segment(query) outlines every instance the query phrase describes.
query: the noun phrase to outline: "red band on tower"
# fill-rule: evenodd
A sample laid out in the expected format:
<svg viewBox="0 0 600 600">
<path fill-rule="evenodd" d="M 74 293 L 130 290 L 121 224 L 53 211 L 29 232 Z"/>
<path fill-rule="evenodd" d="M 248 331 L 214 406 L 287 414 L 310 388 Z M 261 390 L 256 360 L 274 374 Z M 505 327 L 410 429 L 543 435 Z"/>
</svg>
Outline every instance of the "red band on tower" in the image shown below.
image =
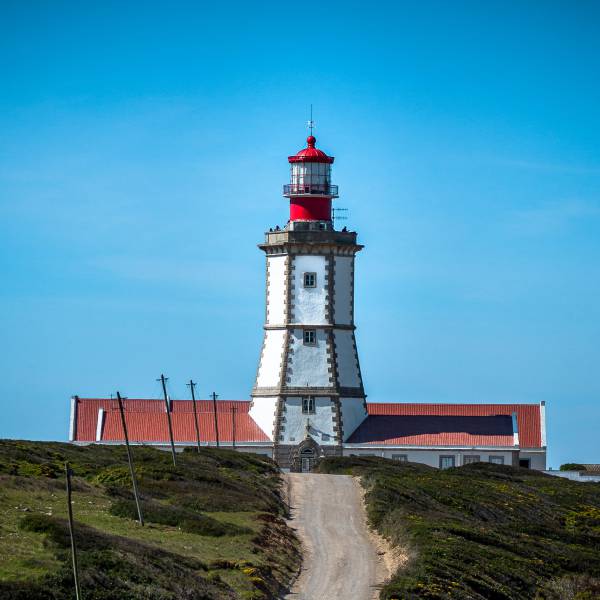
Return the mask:
<svg viewBox="0 0 600 600">
<path fill-rule="evenodd" d="M 312 198 L 294 197 L 290 199 L 290 221 L 300 220 L 315 221 L 327 221 L 331 220 L 331 214 L 332 202 L 331 198 L 324 197 L 320 198 Z"/>
</svg>

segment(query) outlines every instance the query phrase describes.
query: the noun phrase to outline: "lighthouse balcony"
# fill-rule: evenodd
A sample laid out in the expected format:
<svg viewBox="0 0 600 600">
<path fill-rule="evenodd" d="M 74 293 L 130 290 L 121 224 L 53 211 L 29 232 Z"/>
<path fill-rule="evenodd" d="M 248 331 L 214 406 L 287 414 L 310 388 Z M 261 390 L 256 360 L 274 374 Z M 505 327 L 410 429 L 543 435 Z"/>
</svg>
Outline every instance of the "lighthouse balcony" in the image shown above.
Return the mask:
<svg viewBox="0 0 600 600">
<path fill-rule="evenodd" d="M 283 185 L 283 195 L 286 197 L 311 196 L 325 197 L 338 198 L 338 186 L 327 183 L 293 183 Z"/>
<path fill-rule="evenodd" d="M 357 244 L 357 236 L 356 232 L 344 231 L 307 229 L 305 230 L 295 230 L 286 229 L 265 233 L 265 243 L 258 246 L 265 251 L 271 249 L 280 248 L 289 244 L 307 244 L 311 245 L 315 244 L 320 245 L 325 244 L 329 245 L 333 244 L 337 246 L 346 246 L 349 250 L 356 251 L 362 249 L 362 245 Z M 298 222 L 293 224 L 297 226 Z"/>
</svg>

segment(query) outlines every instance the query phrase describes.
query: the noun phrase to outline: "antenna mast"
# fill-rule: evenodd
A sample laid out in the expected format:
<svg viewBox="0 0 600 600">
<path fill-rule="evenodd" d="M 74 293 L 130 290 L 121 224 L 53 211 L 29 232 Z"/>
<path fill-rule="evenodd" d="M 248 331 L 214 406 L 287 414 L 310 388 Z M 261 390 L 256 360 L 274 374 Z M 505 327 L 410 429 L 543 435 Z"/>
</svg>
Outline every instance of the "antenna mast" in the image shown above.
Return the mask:
<svg viewBox="0 0 600 600">
<path fill-rule="evenodd" d="M 313 118 L 313 106 L 311 103 L 310 108 L 310 120 L 306 122 L 311 136 L 313 135 L 313 131 L 315 124 Z"/>
</svg>

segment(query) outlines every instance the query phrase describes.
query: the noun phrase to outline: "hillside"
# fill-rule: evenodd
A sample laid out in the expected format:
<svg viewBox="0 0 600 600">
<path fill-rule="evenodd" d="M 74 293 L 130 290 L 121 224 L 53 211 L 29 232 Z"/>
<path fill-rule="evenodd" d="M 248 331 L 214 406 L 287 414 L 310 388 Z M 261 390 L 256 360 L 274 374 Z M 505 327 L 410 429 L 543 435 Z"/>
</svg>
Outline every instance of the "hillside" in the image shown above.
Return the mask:
<svg viewBox="0 0 600 600">
<path fill-rule="evenodd" d="M 0 600 L 64 600 L 74 598 L 66 510 L 64 460 L 69 460 L 73 473 L 73 502 L 83 597 L 87 600 L 159 600 L 275 599 L 297 571 L 300 560 L 295 537 L 282 519 L 287 509 L 280 495 L 281 479 L 271 460 L 226 450 L 206 449 L 178 454 L 178 468 L 173 467 L 170 454 L 150 448 L 134 447 L 146 526 L 138 525 L 124 446 L 97 446 L 79 447 L 67 444 L 11 441 L 0 441 Z"/>
<path fill-rule="evenodd" d="M 409 565 L 397 573 L 382 590 L 380 598 L 386 600 L 414 598 L 476 600 L 588 600 L 600 598 L 600 484 L 573 482 L 529 470 L 482 463 L 442 471 L 422 465 L 397 463 L 379 458 L 335 458 L 321 461 L 318 467 L 321 472 L 359 475 L 366 490 L 367 513 L 371 524 L 395 545 L 407 547 L 410 555 Z"/>
</svg>

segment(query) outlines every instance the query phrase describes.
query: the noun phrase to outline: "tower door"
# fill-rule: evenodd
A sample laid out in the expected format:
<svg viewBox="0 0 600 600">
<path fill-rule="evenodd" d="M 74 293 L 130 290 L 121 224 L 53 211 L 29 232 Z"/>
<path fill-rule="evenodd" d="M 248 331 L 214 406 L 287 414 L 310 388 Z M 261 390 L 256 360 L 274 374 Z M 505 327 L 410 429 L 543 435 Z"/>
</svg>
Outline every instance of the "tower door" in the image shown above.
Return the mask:
<svg viewBox="0 0 600 600">
<path fill-rule="evenodd" d="M 314 449 L 310 448 L 304 448 L 300 453 L 301 471 L 304 473 L 311 472 L 315 461 L 315 454 Z"/>
</svg>

